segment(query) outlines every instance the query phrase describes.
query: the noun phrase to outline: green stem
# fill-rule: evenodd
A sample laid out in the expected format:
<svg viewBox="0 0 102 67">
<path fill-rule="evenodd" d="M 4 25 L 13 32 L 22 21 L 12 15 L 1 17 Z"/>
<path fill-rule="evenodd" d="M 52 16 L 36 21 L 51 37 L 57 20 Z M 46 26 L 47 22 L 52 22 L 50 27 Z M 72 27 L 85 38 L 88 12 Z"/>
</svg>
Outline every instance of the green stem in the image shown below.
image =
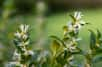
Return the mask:
<svg viewBox="0 0 102 67">
<path fill-rule="evenodd" d="M 85 67 L 91 67 L 92 65 L 92 54 L 88 54 L 84 57 L 86 58 Z"/>
</svg>

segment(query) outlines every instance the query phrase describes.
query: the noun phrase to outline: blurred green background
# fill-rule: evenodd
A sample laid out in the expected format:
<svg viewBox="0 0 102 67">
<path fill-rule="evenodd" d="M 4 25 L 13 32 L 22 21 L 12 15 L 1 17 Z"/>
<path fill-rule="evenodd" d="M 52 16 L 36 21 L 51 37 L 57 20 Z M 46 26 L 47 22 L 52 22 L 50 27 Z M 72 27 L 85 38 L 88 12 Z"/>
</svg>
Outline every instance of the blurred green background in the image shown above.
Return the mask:
<svg viewBox="0 0 102 67">
<path fill-rule="evenodd" d="M 15 47 L 12 41 L 13 41 L 13 37 L 14 31 L 15 33 L 17 29 L 20 24 L 29 24 L 31 28 L 31 33 L 30 31 L 31 37 L 31 45 L 32 49 L 38 49 L 44 47 L 49 47 L 50 43 L 49 42 L 49 36 L 51 35 L 55 35 L 61 38 L 63 38 L 63 31 L 62 27 L 68 23 L 71 19 L 70 20 L 69 14 L 71 14 L 76 11 L 81 11 L 84 16 L 83 19 L 87 22 L 91 24 L 86 26 L 80 31 L 79 37 L 83 38 L 82 39 L 79 45 L 82 49 L 87 51 L 88 48 L 89 50 L 89 34 L 88 29 L 91 29 L 96 31 L 98 28 L 101 32 L 102 26 L 101 27 L 102 23 L 102 0 L 0 0 L 0 67 L 12 59 L 13 52 L 15 49 Z M 96 67 L 102 67 L 97 65 Z"/>
</svg>

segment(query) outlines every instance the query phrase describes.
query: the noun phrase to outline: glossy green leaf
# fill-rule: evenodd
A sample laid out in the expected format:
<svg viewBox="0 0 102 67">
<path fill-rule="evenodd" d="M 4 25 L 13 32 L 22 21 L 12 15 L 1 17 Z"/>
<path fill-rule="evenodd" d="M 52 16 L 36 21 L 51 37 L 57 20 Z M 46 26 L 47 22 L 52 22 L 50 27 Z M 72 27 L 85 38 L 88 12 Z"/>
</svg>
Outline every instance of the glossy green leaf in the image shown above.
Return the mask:
<svg viewBox="0 0 102 67">
<path fill-rule="evenodd" d="M 71 53 L 67 50 L 65 50 L 62 52 L 56 57 L 57 63 L 61 64 L 62 66 L 66 64 L 67 62 L 68 64 L 67 60 L 71 55 Z"/>
<path fill-rule="evenodd" d="M 58 41 L 58 43 L 59 41 L 61 45 L 62 44 L 65 48 L 66 46 L 63 41 L 64 40 L 62 40 L 58 37 L 53 35 L 51 36 L 50 37 Z"/>
<path fill-rule="evenodd" d="M 53 51 L 53 55 L 54 57 L 60 48 L 60 43 L 59 43 L 55 40 L 53 40 L 51 47 L 52 53 Z"/>
</svg>

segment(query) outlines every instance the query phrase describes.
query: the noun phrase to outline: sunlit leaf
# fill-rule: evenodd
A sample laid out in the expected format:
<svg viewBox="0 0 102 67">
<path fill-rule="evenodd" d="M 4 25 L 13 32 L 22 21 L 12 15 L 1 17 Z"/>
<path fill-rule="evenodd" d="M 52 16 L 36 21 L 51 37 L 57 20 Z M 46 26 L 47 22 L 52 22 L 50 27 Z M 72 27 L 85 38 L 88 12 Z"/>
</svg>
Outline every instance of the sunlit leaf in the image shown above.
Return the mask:
<svg viewBox="0 0 102 67">
<path fill-rule="evenodd" d="M 71 53 L 67 50 L 65 50 L 59 54 L 56 58 L 57 62 L 62 65 L 65 65 L 67 63 L 67 59 L 71 56 Z"/>
<path fill-rule="evenodd" d="M 64 26 L 63 29 L 64 31 L 68 31 L 68 26 Z"/>
<path fill-rule="evenodd" d="M 64 40 L 62 40 L 58 37 L 53 35 L 51 36 L 50 37 L 58 41 L 65 47 L 66 47 L 66 46 L 63 41 Z"/>
<path fill-rule="evenodd" d="M 60 44 L 55 40 L 53 40 L 51 47 L 51 49 L 53 53 L 54 57 L 60 48 Z"/>
<path fill-rule="evenodd" d="M 63 28 L 64 32 L 64 36 L 66 36 L 68 31 L 68 26 L 64 26 Z"/>
</svg>

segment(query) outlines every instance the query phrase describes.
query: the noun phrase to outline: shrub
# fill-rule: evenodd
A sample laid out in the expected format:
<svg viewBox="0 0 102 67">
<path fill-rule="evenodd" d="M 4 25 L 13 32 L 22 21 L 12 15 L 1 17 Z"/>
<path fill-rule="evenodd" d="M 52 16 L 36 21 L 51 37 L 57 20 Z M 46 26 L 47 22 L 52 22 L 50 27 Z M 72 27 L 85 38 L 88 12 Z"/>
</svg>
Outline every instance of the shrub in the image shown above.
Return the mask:
<svg viewBox="0 0 102 67">
<path fill-rule="evenodd" d="M 90 48 L 87 52 L 81 49 L 78 45 L 80 40 L 81 40 L 78 36 L 79 32 L 81 28 L 82 27 L 87 24 L 90 24 L 88 23 L 87 23 L 82 20 L 82 16 L 84 16 L 80 13 L 82 12 L 75 12 L 74 15 L 70 15 L 70 16 L 72 19 L 73 20 L 67 23 L 69 24 L 63 27 L 64 32 L 63 37 L 62 39 L 58 37 L 53 35 L 51 36 L 50 37 L 52 41 L 51 47 L 50 48 L 52 49 L 48 50 L 34 50 L 36 51 L 29 50 L 28 45 L 29 47 L 30 42 L 29 31 L 29 26 L 24 24 L 25 25 L 20 25 L 19 29 L 17 31 L 14 35 L 15 36 L 14 41 L 15 47 L 16 45 L 16 50 L 15 50 L 13 58 L 13 62 L 10 62 L 8 65 L 8 67 L 33 67 L 31 66 L 36 67 L 93 67 L 95 63 L 100 62 L 102 59 L 102 57 L 98 56 L 99 55 L 100 55 L 102 50 L 101 45 L 102 41 L 101 38 L 101 34 L 99 30 L 97 30 L 97 35 L 91 30 L 89 30 L 90 34 Z M 75 58 L 74 60 L 75 55 L 81 55 L 85 58 L 85 62 L 83 66 L 81 65 L 83 64 L 76 64 L 75 62 Z"/>
</svg>

